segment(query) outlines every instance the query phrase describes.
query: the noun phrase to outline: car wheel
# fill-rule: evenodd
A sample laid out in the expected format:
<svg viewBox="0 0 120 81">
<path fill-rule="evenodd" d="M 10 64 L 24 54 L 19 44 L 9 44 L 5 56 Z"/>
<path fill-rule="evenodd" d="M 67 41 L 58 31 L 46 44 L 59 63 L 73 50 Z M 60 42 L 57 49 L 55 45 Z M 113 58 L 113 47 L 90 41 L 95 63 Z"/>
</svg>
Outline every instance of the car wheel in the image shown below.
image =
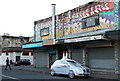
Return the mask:
<svg viewBox="0 0 120 81">
<path fill-rule="evenodd" d="M 69 75 L 68 73 L 69 77 L 69 78 L 73 79 L 75 76 L 74 72 L 73 71 L 69 71 Z"/>
<path fill-rule="evenodd" d="M 52 69 L 50 73 L 53 77 L 55 75 L 55 71 L 53 70 Z"/>
</svg>

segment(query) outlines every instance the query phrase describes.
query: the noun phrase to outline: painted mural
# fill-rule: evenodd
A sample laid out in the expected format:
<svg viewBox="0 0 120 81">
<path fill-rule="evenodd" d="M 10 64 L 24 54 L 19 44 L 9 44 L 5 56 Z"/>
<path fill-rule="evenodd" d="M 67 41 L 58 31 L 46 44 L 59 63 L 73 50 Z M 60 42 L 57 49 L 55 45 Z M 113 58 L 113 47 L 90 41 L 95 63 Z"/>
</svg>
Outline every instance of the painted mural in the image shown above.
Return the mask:
<svg viewBox="0 0 120 81">
<path fill-rule="evenodd" d="M 112 1 L 114 0 L 107 2 L 93 2 L 87 5 L 81 6 L 68 11 L 60 14 L 56 16 L 56 38 L 60 38 L 65 37 L 70 35 L 74 35 L 78 33 L 78 34 L 80 33 L 84 33 L 90 31 L 94 32 L 100 30 L 106 29 L 111 30 L 116 30 L 120 28 L 118 28 L 119 22 L 119 5 L 118 0 L 116 0 Z M 34 27 L 35 25 L 34 30 L 34 42 L 42 41 L 45 40 L 52 39 L 52 18 L 50 17 L 51 18 L 47 18 L 42 20 L 36 21 Z M 86 27 L 83 28 L 83 19 L 91 18 L 92 17 L 96 15 L 98 15 L 99 21 L 99 25 L 94 26 Z M 43 36 L 41 36 L 41 29 L 45 29 L 43 28 L 49 28 L 49 35 Z"/>
<path fill-rule="evenodd" d="M 38 21 L 35 23 L 34 32 L 34 42 L 42 41 L 45 40 L 52 39 L 52 18 L 51 17 L 49 18 Z M 49 28 L 49 35 L 45 36 L 41 36 L 41 35 L 40 32 L 41 34 L 41 29 L 45 29 L 43 28 Z"/>
<path fill-rule="evenodd" d="M 118 2 L 112 2 L 111 0 L 110 2 L 95 2 L 90 4 L 91 4 L 83 7 L 76 8 L 70 11 L 69 12 L 67 17 L 63 17 L 64 24 L 63 24 L 64 26 L 63 26 L 64 28 L 63 29 L 64 29 L 64 35 L 63 34 L 62 35 L 60 35 L 61 33 L 58 32 L 63 31 L 62 29 L 59 31 L 56 32 L 57 35 L 56 35 L 56 38 L 58 38 L 61 37 L 63 35 L 63 36 L 66 36 L 71 34 L 75 34 L 75 33 L 82 33 L 82 32 L 86 32 L 86 31 L 95 31 L 99 29 L 107 29 L 107 28 L 112 30 L 115 30 L 118 29 L 118 25 L 119 25 L 119 18 L 118 17 L 119 17 L 119 5 Z M 97 26 L 94 27 L 94 26 L 92 27 L 85 28 L 84 29 L 82 28 L 82 20 L 83 18 L 87 18 L 87 17 L 93 16 L 93 15 L 99 15 L 99 23 L 101 24 Z M 57 29 L 60 29 L 59 27 L 62 27 L 57 23 Z M 71 18 L 69 19 L 69 18 Z M 64 16 L 64 15 L 63 16 Z M 58 19 L 59 20 L 59 19 Z M 60 23 L 60 22 L 59 23 Z"/>
<path fill-rule="evenodd" d="M 58 37 L 59 38 L 64 36 L 64 31 L 63 18 L 63 14 L 59 14 L 61 15 L 57 15 L 56 18 L 56 37 Z"/>
<path fill-rule="evenodd" d="M 70 22 L 71 24 L 70 17 L 71 19 L 70 15 L 70 11 L 69 11 L 65 13 L 64 14 L 64 36 L 70 35 Z"/>
<path fill-rule="evenodd" d="M 13 37 L 15 38 L 11 37 L 13 38 L 10 37 L 6 38 L 8 37 L 4 37 L 3 40 L 3 48 L 6 47 L 21 47 L 23 43 L 27 43 L 28 41 L 28 39 L 23 39 L 25 38 L 21 39 L 18 37 L 19 38 Z"/>
<path fill-rule="evenodd" d="M 76 33 L 80 31 L 78 30 L 82 28 L 82 17 L 80 17 L 79 10 L 80 9 L 73 9 L 72 12 L 71 25 L 71 34 L 75 33 L 76 31 Z"/>
</svg>

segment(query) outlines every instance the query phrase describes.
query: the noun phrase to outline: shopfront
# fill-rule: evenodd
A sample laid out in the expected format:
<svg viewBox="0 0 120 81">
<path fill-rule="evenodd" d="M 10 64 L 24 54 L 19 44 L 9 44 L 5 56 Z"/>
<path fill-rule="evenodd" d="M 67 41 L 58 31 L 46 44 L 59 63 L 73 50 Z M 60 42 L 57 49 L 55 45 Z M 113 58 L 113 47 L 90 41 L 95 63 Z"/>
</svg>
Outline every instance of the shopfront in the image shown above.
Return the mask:
<svg viewBox="0 0 120 81">
<path fill-rule="evenodd" d="M 114 51 L 114 47 L 99 47 L 97 48 L 90 48 L 88 49 L 89 61 L 89 68 L 92 70 L 90 71 L 94 71 L 109 72 L 115 72 L 115 64 Z"/>
</svg>

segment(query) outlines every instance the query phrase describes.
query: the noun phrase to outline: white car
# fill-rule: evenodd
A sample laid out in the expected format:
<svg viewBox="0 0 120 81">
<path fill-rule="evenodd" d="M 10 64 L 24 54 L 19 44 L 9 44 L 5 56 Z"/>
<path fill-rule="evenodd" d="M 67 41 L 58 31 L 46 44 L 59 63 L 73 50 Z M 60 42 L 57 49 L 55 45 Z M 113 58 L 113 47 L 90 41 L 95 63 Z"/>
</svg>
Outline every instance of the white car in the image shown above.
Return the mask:
<svg viewBox="0 0 120 81">
<path fill-rule="evenodd" d="M 81 65 L 81 64 L 74 60 L 68 59 L 63 59 L 59 60 L 56 60 L 53 64 L 50 69 L 51 70 L 50 73 L 52 76 L 56 74 L 62 74 L 67 75 L 71 78 L 75 78 L 73 77 L 78 76 L 88 77 L 90 74 L 90 69 L 85 66 Z"/>
</svg>

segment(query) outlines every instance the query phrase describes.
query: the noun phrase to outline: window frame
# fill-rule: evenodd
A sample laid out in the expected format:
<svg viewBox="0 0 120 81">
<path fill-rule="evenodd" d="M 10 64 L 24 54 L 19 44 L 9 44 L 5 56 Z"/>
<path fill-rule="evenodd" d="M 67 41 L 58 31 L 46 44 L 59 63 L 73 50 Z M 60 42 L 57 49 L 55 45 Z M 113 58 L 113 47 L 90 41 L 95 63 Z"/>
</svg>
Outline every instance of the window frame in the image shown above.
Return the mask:
<svg viewBox="0 0 120 81">
<path fill-rule="evenodd" d="M 41 29 L 40 30 L 40 35 L 41 37 L 46 36 L 50 35 L 49 34 L 49 27 Z M 43 35 L 42 34 L 42 30 L 46 30 L 44 29 L 48 29 L 48 30 L 47 34 Z"/>
<path fill-rule="evenodd" d="M 82 29 L 88 28 L 100 25 L 100 21 L 99 17 L 100 19 L 99 13 L 98 15 L 93 15 L 82 19 L 82 25 Z M 89 18 L 94 18 L 94 21 L 96 21 L 96 19 L 98 20 L 98 24 L 94 23 L 96 24 L 94 25 L 87 26 L 87 19 L 91 19 Z M 85 22 L 85 25 L 83 25 L 84 23 L 83 22 Z M 95 18 L 97 16 L 98 18 Z M 84 21 L 84 20 L 85 20 L 86 21 Z"/>
</svg>

